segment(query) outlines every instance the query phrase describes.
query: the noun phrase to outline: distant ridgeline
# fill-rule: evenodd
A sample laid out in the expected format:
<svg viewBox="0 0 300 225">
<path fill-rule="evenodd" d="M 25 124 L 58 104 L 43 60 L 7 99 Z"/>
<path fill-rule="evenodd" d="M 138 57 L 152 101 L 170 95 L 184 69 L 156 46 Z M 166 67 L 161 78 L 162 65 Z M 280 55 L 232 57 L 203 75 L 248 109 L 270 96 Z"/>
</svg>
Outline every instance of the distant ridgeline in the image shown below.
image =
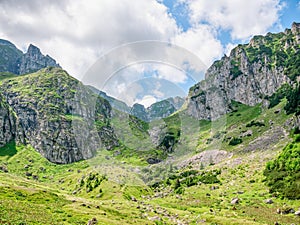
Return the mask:
<svg viewBox="0 0 300 225">
<path fill-rule="evenodd" d="M 0 72 L 7 72 L 12 73 L 18 75 L 35 72 L 43 68 L 50 66 L 56 67 L 60 67 L 60 65 L 56 63 L 54 59 L 47 55 L 45 56 L 41 53 L 40 49 L 35 46 L 30 44 L 26 53 L 24 53 L 18 49 L 15 45 L 8 41 L 0 39 Z"/>
</svg>

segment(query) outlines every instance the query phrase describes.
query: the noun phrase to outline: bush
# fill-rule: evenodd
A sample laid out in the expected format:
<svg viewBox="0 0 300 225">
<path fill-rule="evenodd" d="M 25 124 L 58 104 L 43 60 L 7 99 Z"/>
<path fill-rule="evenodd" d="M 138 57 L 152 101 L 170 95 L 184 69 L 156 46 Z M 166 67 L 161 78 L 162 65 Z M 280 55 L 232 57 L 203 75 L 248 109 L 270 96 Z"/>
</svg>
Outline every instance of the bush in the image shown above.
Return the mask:
<svg viewBox="0 0 300 225">
<path fill-rule="evenodd" d="M 286 97 L 287 99 L 287 103 L 285 107 L 283 108 L 285 109 L 287 114 L 290 114 L 295 113 L 296 115 L 300 115 L 300 84 L 298 83 L 295 89 L 291 90 L 288 92 Z"/>
<path fill-rule="evenodd" d="M 264 174 L 266 178 L 265 180 L 267 184 L 270 188 L 270 193 L 277 193 L 281 196 L 291 199 L 300 199 L 300 150 L 299 135 L 296 135 L 293 142 L 289 144 L 284 148 L 282 152 L 275 160 L 268 162 L 264 171 Z"/>
<path fill-rule="evenodd" d="M 234 146 L 242 143 L 242 139 L 234 137 L 234 138 L 231 139 L 229 143 L 229 145 Z"/>
</svg>

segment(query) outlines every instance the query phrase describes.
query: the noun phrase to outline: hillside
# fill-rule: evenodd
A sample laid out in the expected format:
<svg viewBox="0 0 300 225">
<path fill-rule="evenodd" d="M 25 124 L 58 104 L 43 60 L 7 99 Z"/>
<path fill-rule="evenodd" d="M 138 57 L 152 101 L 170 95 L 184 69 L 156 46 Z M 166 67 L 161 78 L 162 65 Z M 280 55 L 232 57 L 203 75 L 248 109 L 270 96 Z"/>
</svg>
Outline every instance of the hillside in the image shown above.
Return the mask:
<svg viewBox="0 0 300 225">
<path fill-rule="evenodd" d="M 300 223 L 299 182 L 300 164 L 299 159 L 300 153 L 299 142 L 300 116 L 299 53 L 300 45 L 299 24 L 295 23 L 283 33 L 255 37 L 247 44 L 237 46 L 230 54 L 217 61 L 208 69 L 205 79 L 191 88 L 184 106 L 166 117 L 147 122 L 125 112 L 112 107 L 109 101 L 59 68 L 48 67 L 31 74 L 17 76 L 7 72 L 0 75 L 0 93 L 0 224 L 175 224 L 247 224 L 251 225 L 274 224 L 288 225 Z M 160 114 L 168 109 L 168 103 L 164 102 L 154 107 Z M 146 111 L 144 107 L 137 105 L 139 112 Z"/>
</svg>

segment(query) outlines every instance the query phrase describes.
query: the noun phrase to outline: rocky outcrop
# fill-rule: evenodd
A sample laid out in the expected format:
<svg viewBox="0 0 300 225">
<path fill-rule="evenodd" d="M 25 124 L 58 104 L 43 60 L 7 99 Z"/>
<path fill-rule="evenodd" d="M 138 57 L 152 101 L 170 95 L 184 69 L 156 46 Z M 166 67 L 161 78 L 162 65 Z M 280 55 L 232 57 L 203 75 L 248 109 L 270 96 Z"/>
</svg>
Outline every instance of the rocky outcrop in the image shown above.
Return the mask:
<svg viewBox="0 0 300 225">
<path fill-rule="evenodd" d="M 44 56 L 41 52 L 40 49 L 35 46 L 31 44 L 30 44 L 26 53 L 22 56 L 19 70 L 18 74 L 23 74 L 35 72 L 43 68 L 45 68 L 51 66 L 56 67 L 60 67 L 59 64 L 57 64 L 55 60 L 48 55 Z"/>
<path fill-rule="evenodd" d="M 11 109 L 6 103 L 4 100 L 3 96 L 0 93 L 0 147 L 4 146 L 6 144 L 15 138 L 15 125 L 16 119 L 14 114 Z"/>
<path fill-rule="evenodd" d="M 19 66 L 23 52 L 18 49 L 17 49 L 15 45 L 8 41 L 0 39 L 0 72 L 10 72 L 14 74 L 18 74 L 19 72 Z"/>
<path fill-rule="evenodd" d="M 237 101 L 252 106 L 262 102 L 268 96 L 272 95 L 282 84 L 292 82 L 297 76 L 297 65 L 293 63 L 298 59 L 300 51 L 299 44 L 300 24 L 294 23 L 291 29 L 287 29 L 284 33 L 274 34 L 268 33 L 265 37 L 261 36 L 256 36 L 251 40 L 249 44 L 238 46 L 232 50 L 229 56 L 224 56 L 221 60 L 214 62 L 212 66 L 207 70 L 204 80 L 194 86 L 190 89 L 187 104 L 187 113 L 195 118 L 213 120 L 230 111 L 231 111 L 231 101 Z"/>
<path fill-rule="evenodd" d="M 5 100 L 14 112 L 16 116 L 16 121 L 15 125 L 16 129 L 15 136 L 16 141 L 25 144 L 30 144 L 48 160 L 55 163 L 69 163 L 93 157 L 98 148 L 105 148 L 110 150 L 118 145 L 118 141 L 109 123 L 111 111 L 111 107 L 107 101 L 95 95 L 81 83 L 67 74 L 66 72 L 58 68 L 47 68 L 36 73 L 7 80 L 0 86 Z"/>
<path fill-rule="evenodd" d="M 9 72 L 17 75 L 35 72 L 43 68 L 50 66 L 56 67 L 60 67 L 53 58 L 47 55 L 45 56 L 41 53 L 40 49 L 35 46 L 30 44 L 27 51 L 24 55 L 22 51 L 18 50 L 15 45 L 8 41 L 0 39 L 0 72 Z"/>
</svg>

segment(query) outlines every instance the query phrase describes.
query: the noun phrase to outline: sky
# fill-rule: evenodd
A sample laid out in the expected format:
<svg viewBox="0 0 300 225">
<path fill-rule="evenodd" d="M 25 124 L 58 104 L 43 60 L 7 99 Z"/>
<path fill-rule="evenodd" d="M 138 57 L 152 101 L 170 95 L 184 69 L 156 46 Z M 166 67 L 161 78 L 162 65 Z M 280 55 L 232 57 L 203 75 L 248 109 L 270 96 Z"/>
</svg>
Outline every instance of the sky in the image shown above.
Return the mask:
<svg viewBox="0 0 300 225">
<path fill-rule="evenodd" d="M 203 78 L 205 71 L 213 61 L 229 53 L 232 48 L 239 43 L 247 43 L 252 36 L 274 32 L 278 32 L 291 27 L 292 22 L 300 22 L 300 0 L 253 0 L 249 1 L 241 0 L 42 0 L 0 0 L 0 39 L 5 39 L 10 41 L 25 52 L 30 43 L 39 47 L 43 53 L 52 56 L 71 75 L 85 83 L 91 84 L 113 96 L 125 101 L 130 105 L 134 103 L 140 103 L 147 106 L 156 101 L 172 96 L 185 96 L 191 86 Z"/>
</svg>

